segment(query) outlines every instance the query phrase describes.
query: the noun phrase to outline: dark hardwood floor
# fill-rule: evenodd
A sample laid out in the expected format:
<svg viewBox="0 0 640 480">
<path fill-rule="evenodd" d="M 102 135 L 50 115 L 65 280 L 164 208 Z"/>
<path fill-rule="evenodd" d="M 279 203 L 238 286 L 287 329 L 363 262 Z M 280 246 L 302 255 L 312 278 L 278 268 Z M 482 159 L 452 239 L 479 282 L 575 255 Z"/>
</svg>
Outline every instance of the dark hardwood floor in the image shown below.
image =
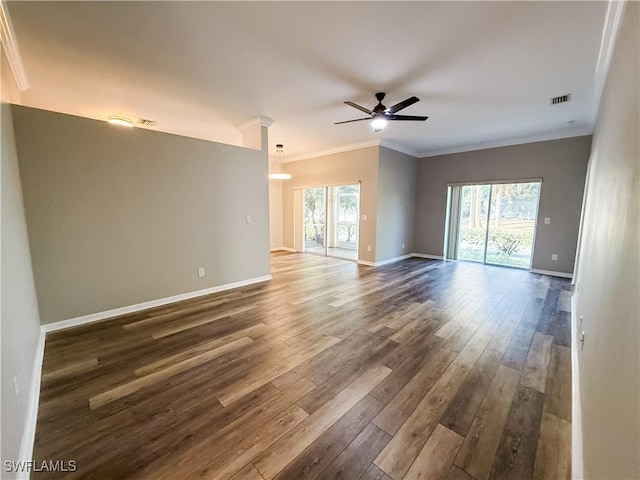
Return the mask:
<svg viewBox="0 0 640 480">
<path fill-rule="evenodd" d="M 47 335 L 34 459 L 76 461 L 76 472 L 40 472 L 36 478 L 241 479 L 489 479 L 570 478 L 571 425 L 570 282 L 519 270 L 465 263 L 412 259 L 378 268 L 313 255 L 278 253 L 272 255 L 273 281 L 198 298 Z"/>
</svg>

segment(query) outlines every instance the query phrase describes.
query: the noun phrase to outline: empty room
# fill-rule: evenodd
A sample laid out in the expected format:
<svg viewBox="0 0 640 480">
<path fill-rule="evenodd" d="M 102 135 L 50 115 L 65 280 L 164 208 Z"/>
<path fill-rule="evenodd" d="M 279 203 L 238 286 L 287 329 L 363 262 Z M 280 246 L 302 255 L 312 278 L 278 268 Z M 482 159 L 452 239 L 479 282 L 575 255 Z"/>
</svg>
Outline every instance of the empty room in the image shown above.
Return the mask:
<svg viewBox="0 0 640 480">
<path fill-rule="evenodd" d="M 1 478 L 332 480 L 640 479 L 640 133 L 640 3 L 633 1 L 551 2 L 260 1 L 64 2 L 0 0 L 1 76 Z"/>
</svg>

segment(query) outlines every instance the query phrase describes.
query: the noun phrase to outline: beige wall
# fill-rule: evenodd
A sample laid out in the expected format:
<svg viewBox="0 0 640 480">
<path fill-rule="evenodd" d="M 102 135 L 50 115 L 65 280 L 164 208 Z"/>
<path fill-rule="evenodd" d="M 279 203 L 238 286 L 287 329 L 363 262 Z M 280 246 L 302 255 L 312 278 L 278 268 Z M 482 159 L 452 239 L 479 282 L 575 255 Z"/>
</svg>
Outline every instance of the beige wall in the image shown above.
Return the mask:
<svg viewBox="0 0 640 480">
<path fill-rule="evenodd" d="M 0 108 L 1 176 L 1 281 L 2 287 L 1 310 L 1 393 L 1 442 L 2 460 L 18 460 L 21 441 L 29 415 L 30 391 L 38 344 L 40 325 L 28 240 L 10 105 L 6 101 L 19 101 L 19 94 L 11 75 L 5 56 L 2 50 L 2 104 Z M 19 400 L 15 398 L 13 382 L 15 376 L 19 392 Z M 15 478 L 14 474 L 3 471 L 2 478 Z"/>
<path fill-rule="evenodd" d="M 415 157 L 384 147 L 380 147 L 379 154 L 378 199 L 376 247 L 376 261 L 379 262 L 413 252 L 414 220 L 417 162 Z"/>
<path fill-rule="evenodd" d="M 376 222 L 378 179 L 378 147 L 369 147 L 311 159 L 287 163 L 286 171 L 292 174 L 292 179 L 283 183 L 283 239 L 284 247 L 294 248 L 294 212 L 293 189 L 297 187 L 361 183 L 360 198 L 360 216 L 359 260 L 374 262 L 376 257 Z M 362 215 L 366 215 L 368 220 L 362 220 Z M 371 251 L 367 251 L 367 246 L 371 246 Z"/>
<path fill-rule="evenodd" d="M 415 248 L 417 253 L 443 255 L 447 188 L 447 183 L 542 178 L 538 220 L 532 266 L 536 269 L 567 273 L 573 272 L 585 178 L 591 143 L 591 136 L 578 137 L 424 158 L 418 161 Z M 550 217 L 552 222 L 548 225 L 543 224 L 544 217 Z M 558 254 L 558 261 L 552 261 L 550 257 L 554 253 Z"/>
<path fill-rule="evenodd" d="M 583 442 L 584 477 L 591 479 L 640 479 L 640 334 L 639 233 L 640 227 L 639 164 L 640 160 L 639 83 L 639 2 L 628 2 L 606 82 L 595 131 L 590 161 L 581 250 L 577 276 L 576 317 L 583 316 L 584 349 L 578 353 Z"/>
<path fill-rule="evenodd" d="M 269 274 L 269 246 L 267 161 L 265 152 L 146 130 L 116 128 L 104 122 L 23 107 L 14 107 L 13 111 L 35 281 L 42 322 L 48 323 L 254 278 Z M 206 268 L 206 277 L 197 278 L 198 267 Z M 245 216 L 251 216 L 251 223 L 246 223 Z"/>
<path fill-rule="evenodd" d="M 282 221 L 283 217 L 283 205 L 282 200 L 283 184 L 283 180 L 269 180 L 269 215 L 270 237 L 270 249 L 277 249 L 283 247 L 283 225 Z"/>
</svg>

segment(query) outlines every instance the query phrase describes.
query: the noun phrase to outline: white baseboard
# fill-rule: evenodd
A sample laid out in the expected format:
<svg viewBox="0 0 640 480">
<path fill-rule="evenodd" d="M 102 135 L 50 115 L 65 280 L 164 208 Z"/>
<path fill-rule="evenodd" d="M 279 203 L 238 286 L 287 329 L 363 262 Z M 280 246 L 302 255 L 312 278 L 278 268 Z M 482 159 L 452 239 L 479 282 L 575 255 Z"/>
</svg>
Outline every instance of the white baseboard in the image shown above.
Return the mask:
<svg viewBox="0 0 640 480">
<path fill-rule="evenodd" d="M 577 292 L 572 296 L 571 303 L 571 348 L 572 370 L 572 411 L 571 422 L 572 454 L 571 467 L 572 479 L 584 479 L 583 462 L 583 446 L 581 409 L 580 392 L 578 350 L 575 340 L 579 338 L 578 330 L 577 297 Z"/>
<path fill-rule="evenodd" d="M 439 255 L 435 255 L 418 253 L 412 253 L 411 256 L 414 257 L 419 258 L 423 258 L 437 260 L 444 260 L 444 256 Z"/>
<path fill-rule="evenodd" d="M 357 264 L 362 265 L 371 266 L 375 267 L 377 265 L 373 262 L 372 262 L 361 260 L 357 260 Z"/>
<path fill-rule="evenodd" d="M 282 246 L 280 247 L 275 247 L 270 249 L 270 252 L 281 251 L 296 252 L 296 250 L 292 248 Z"/>
<path fill-rule="evenodd" d="M 371 262 L 362 260 L 358 260 L 357 263 L 363 265 L 371 266 L 376 267 L 382 266 L 397 262 L 405 259 L 411 257 L 411 253 L 406 255 L 400 256 L 376 262 Z"/>
<path fill-rule="evenodd" d="M 19 461 L 27 462 L 33 460 L 33 449 L 35 440 L 38 412 L 41 381 L 46 333 L 43 327 L 41 327 L 37 346 L 35 354 L 34 363 L 31 378 L 29 395 L 27 401 L 26 417 L 19 452 Z M 18 471 L 16 478 L 21 480 L 25 479 L 29 479 L 29 472 L 25 471 Z"/>
<path fill-rule="evenodd" d="M 393 263 L 413 257 L 420 258 L 439 260 L 444 260 L 444 257 L 435 255 L 416 253 L 412 253 L 404 255 L 376 262 L 372 262 L 361 260 L 356 261 L 358 264 L 376 267 L 387 265 Z"/>
<path fill-rule="evenodd" d="M 408 254 L 400 256 L 391 258 L 377 262 L 376 261 L 374 266 L 380 266 L 387 265 L 389 264 L 398 262 L 411 257 L 413 255 L 411 254 Z"/>
<path fill-rule="evenodd" d="M 535 273 L 552 276 L 560 277 L 565 278 L 569 278 L 569 279 L 573 278 L 573 274 L 570 273 L 553 271 L 539 269 L 535 269 L 531 268 L 529 272 Z"/>
<path fill-rule="evenodd" d="M 209 288 L 154 300 L 133 305 L 118 308 L 74 318 L 43 325 L 42 328 L 45 333 L 66 329 L 111 318 L 176 302 L 197 297 L 267 281 L 273 279 L 270 274 L 245 280 L 221 285 Z"/>
</svg>

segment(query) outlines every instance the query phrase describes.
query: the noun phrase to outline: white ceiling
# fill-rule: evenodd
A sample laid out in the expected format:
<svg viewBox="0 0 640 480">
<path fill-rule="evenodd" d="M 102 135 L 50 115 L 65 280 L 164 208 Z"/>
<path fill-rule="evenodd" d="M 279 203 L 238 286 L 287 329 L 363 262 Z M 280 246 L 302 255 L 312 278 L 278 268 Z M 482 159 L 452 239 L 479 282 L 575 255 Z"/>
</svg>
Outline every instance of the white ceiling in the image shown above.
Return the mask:
<svg viewBox="0 0 640 480">
<path fill-rule="evenodd" d="M 382 141 L 421 156 L 487 146 L 587 134 L 592 130 L 596 89 L 596 71 L 608 3 L 602 2 L 386 2 L 7 2 L 30 87 L 21 97 L 25 105 L 100 119 L 115 114 L 158 121 L 153 129 L 240 145 L 242 136 L 236 127 L 259 115 L 275 119 L 270 131 L 270 149 L 283 142 L 288 160 L 348 145 Z M 376 135 L 366 121 L 334 126 L 336 121 L 362 117 L 362 113 L 342 103 L 345 99 L 373 108 L 377 91 L 387 91 L 387 107 L 415 94 L 422 100 L 400 113 L 430 116 L 426 122 L 391 122 L 384 131 Z M 571 102 L 551 107 L 550 97 L 571 93 Z"/>
</svg>

